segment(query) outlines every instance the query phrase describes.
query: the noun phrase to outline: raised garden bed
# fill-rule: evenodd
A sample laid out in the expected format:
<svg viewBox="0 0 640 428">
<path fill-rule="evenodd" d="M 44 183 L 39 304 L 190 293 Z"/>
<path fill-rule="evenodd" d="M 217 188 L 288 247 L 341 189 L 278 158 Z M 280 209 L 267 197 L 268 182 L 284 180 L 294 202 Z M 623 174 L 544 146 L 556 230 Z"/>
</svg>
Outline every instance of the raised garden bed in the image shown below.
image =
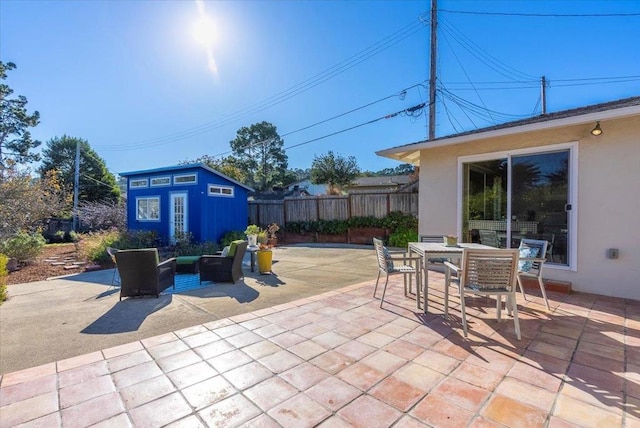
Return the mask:
<svg viewBox="0 0 640 428">
<path fill-rule="evenodd" d="M 296 233 L 286 232 L 282 234 L 281 239 L 285 242 L 290 244 L 297 243 L 311 243 L 316 242 L 316 236 L 315 232 L 313 233 L 306 233 L 302 234 Z"/>
<path fill-rule="evenodd" d="M 353 244 L 358 244 L 373 245 L 373 238 L 387 239 L 389 235 L 389 229 L 385 228 L 375 228 L 370 227 L 366 228 L 349 228 L 347 233 L 348 235 L 348 243 Z"/>
<path fill-rule="evenodd" d="M 317 242 L 322 243 L 348 243 L 348 237 L 347 233 L 339 234 L 326 234 L 318 233 L 317 240 Z"/>
</svg>

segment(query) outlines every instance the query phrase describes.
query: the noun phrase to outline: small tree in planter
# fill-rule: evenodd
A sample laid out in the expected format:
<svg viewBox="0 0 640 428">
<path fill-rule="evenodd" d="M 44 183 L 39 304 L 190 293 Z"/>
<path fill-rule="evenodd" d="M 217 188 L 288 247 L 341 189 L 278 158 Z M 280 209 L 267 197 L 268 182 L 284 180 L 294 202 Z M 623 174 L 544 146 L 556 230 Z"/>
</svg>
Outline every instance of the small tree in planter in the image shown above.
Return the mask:
<svg viewBox="0 0 640 428">
<path fill-rule="evenodd" d="M 269 225 L 266 230 L 267 234 L 267 244 L 274 246 L 277 244 L 277 237 L 276 233 L 280 230 L 280 228 L 278 224 L 274 222 Z"/>
<path fill-rule="evenodd" d="M 260 227 L 254 224 L 248 225 L 244 232 L 247 237 L 248 241 L 248 246 L 253 247 L 257 246 L 257 242 L 258 236 L 262 230 L 261 231 Z"/>
</svg>

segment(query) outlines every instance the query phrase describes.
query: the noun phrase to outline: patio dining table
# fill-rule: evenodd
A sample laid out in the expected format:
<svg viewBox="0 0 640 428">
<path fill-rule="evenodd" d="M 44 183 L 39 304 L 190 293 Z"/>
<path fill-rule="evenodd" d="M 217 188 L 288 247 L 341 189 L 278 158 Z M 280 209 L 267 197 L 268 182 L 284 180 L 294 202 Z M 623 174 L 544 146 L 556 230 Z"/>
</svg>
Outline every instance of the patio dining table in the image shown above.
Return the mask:
<svg viewBox="0 0 640 428">
<path fill-rule="evenodd" d="M 464 248 L 479 249 L 496 249 L 493 247 L 475 243 L 460 243 L 454 246 L 448 246 L 443 243 L 417 242 L 408 242 L 408 250 L 409 254 L 416 253 L 421 256 L 423 265 L 422 270 L 423 291 L 422 295 L 424 299 L 424 313 L 427 313 L 428 303 L 428 271 L 427 267 L 429 259 L 438 258 L 461 258 Z M 417 297 L 417 308 L 421 310 L 420 303 L 421 298 Z"/>
</svg>

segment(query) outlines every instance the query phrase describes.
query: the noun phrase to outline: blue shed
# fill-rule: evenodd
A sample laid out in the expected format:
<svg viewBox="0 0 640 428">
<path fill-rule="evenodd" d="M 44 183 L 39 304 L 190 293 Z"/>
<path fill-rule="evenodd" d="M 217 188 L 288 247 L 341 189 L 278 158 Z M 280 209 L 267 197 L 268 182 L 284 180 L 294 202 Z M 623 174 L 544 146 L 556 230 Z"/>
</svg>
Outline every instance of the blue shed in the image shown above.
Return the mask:
<svg viewBox="0 0 640 428">
<path fill-rule="evenodd" d="M 213 241 L 218 243 L 226 232 L 234 230 L 245 230 L 248 219 L 248 194 L 252 189 L 203 164 L 198 163 L 122 173 L 120 175 L 128 179 L 127 194 L 127 219 L 128 229 L 132 231 L 155 231 L 159 237 L 171 241 L 183 233 L 190 233 L 195 242 Z"/>
</svg>

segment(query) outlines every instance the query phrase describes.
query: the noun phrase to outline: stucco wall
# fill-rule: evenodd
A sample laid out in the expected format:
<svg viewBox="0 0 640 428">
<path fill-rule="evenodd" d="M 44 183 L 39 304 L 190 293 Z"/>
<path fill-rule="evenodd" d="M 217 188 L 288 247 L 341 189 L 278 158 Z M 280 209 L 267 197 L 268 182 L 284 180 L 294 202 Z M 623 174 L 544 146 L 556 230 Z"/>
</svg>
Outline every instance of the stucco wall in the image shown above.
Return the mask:
<svg viewBox="0 0 640 428">
<path fill-rule="evenodd" d="M 457 227 L 460 212 L 457 199 L 458 183 L 458 157 L 563 143 L 578 142 L 577 247 L 576 271 L 562 270 L 550 267 L 545 269 L 544 277 L 571 282 L 574 290 L 640 300 L 640 117 L 602 121 L 603 134 L 597 138 L 588 133 L 594 124 L 573 126 L 557 130 L 541 131 L 474 142 L 452 146 L 423 150 L 420 159 L 420 234 L 460 233 Z M 619 248 L 620 259 L 613 260 L 606 257 L 607 248 Z"/>
</svg>

